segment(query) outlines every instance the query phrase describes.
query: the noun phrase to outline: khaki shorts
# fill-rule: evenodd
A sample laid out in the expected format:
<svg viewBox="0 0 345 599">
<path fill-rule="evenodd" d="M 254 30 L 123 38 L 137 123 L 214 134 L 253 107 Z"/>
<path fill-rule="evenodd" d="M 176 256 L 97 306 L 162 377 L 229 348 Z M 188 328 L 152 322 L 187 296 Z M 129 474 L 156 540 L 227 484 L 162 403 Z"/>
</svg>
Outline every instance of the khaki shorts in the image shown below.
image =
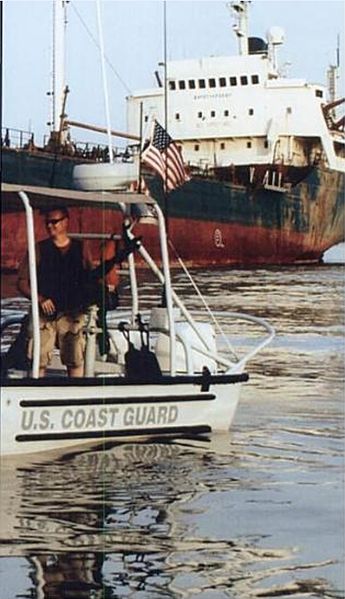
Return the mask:
<svg viewBox="0 0 345 599">
<path fill-rule="evenodd" d="M 51 361 L 53 351 L 55 347 L 59 348 L 61 361 L 66 367 L 77 368 L 83 364 L 86 341 L 83 332 L 83 328 L 85 324 L 85 314 L 80 314 L 72 315 L 62 314 L 54 320 L 49 320 L 42 316 L 40 318 L 40 368 L 45 368 Z M 32 322 L 29 323 L 29 331 L 28 358 L 32 359 L 33 348 L 32 329 Z"/>
</svg>

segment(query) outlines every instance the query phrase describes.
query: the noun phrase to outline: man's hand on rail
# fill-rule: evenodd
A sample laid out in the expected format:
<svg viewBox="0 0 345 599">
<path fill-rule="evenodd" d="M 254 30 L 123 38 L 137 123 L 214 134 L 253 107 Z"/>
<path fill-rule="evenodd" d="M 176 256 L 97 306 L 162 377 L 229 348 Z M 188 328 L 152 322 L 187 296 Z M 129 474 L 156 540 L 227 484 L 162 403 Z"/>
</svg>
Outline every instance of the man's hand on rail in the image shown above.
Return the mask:
<svg viewBox="0 0 345 599">
<path fill-rule="evenodd" d="M 54 302 L 49 298 L 39 298 L 39 304 L 42 311 L 44 315 L 50 316 L 52 315 L 56 312 L 56 308 Z"/>
</svg>

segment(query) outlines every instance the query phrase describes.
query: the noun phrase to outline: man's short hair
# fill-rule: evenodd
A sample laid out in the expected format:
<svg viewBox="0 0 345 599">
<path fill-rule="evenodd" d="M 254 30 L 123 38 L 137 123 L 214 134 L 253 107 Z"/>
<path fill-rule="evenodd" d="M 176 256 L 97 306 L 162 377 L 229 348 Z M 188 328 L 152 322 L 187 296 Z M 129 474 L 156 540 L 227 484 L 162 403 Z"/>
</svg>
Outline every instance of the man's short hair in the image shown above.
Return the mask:
<svg viewBox="0 0 345 599">
<path fill-rule="evenodd" d="M 46 216 L 50 213 L 54 211 L 60 211 L 64 218 L 65 217 L 69 218 L 69 214 L 68 210 L 66 206 L 50 206 L 52 207 L 42 209 L 40 212 L 42 216 Z"/>
</svg>

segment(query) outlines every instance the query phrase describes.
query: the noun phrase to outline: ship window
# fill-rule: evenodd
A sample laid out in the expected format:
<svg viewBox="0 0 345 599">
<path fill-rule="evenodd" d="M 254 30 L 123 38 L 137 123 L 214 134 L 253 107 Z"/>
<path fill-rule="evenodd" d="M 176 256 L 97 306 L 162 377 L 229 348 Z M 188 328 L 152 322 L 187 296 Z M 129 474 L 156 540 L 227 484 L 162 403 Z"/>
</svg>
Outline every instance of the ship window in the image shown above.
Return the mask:
<svg viewBox="0 0 345 599">
<path fill-rule="evenodd" d="M 198 118 L 202 118 L 203 114 L 201 111 L 199 112 L 198 113 Z"/>
<path fill-rule="evenodd" d="M 199 144 L 195 144 L 194 146 L 194 150 L 197 151 L 199 151 Z"/>
<path fill-rule="evenodd" d="M 179 89 L 182 90 L 186 88 L 186 85 L 184 80 L 180 80 L 179 83 Z"/>
<path fill-rule="evenodd" d="M 211 88 L 215 88 L 216 86 L 216 80 L 214 78 L 210 78 L 209 81 L 209 87 Z"/>
<path fill-rule="evenodd" d="M 254 109 L 250 108 L 249 107 L 248 113 L 249 115 L 253 115 L 254 113 Z"/>
<path fill-rule="evenodd" d="M 252 74 L 251 79 L 252 84 L 258 84 L 259 82 L 259 76 L 257 75 L 253 75 Z"/>
<path fill-rule="evenodd" d="M 223 141 L 220 145 L 220 149 L 223 150 L 225 149 L 225 144 Z"/>
<path fill-rule="evenodd" d="M 286 111 L 288 115 L 289 114 L 292 114 L 292 108 L 291 107 L 287 107 Z"/>
<path fill-rule="evenodd" d="M 176 120 L 180 120 L 180 114 L 179 113 L 175 113 L 175 118 Z"/>
<path fill-rule="evenodd" d="M 145 115 L 144 120 L 144 122 L 148 122 L 148 115 Z"/>
<path fill-rule="evenodd" d="M 225 77 L 221 77 L 220 79 L 219 77 L 219 86 L 221 87 L 225 87 L 226 85 L 226 79 Z"/>
<path fill-rule="evenodd" d="M 237 84 L 237 78 L 235 77 L 230 77 L 230 85 L 232 86 L 236 86 Z"/>
<path fill-rule="evenodd" d="M 189 89 L 195 89 L 196 85 L 195 84 L 195 80 L 190 80 L 188 81 Z"/>
<path fill-rule="evenodd" d="M 241 85 L 248 85 L 248 77 L 246 76 L 242 76 L 240 77 Z"/>
<path fill-rule="evenodd" d="M 205 83 L 205 79 L 199 79 L 198 82 L 200 90 L 201 88 L 205 88 L 206 87 Z"/>
<path fill-rule="evenodd" d="M 216 116 L 216 114 L 214 110 L 212 110 L 210 114 L 210 115 L 212 118 Z"/>
<path fill-rule="evenodd" d="M 169 81 L 169 88 L 170 90 L 174 90 L 176 89 L 176 85 L 175 81 Z"/>
<path fill-rule="evenodd" d="M 229 116 L 229 110 L 224 110 L 224 115 L 225 117 Z"/>
<path fill-rule="evenodd" d="M 265 140 L 264 143 L 264 147 L 267 148 L 268 148 L 268 144 L 269 145 L 267 140 Z"/>
<path fill-rule="evenodd" d="M 318 97 L 322 98 L 323 96 L 323 91 L 318 89 L 315 92 L 316 97 Z"/>
<path fill-rule="evenodd" d="M 247 144 L 247 148 L 251 148 L 252 146 L 252 145 L 251 141 L 248 141 Z"/>
</svg>

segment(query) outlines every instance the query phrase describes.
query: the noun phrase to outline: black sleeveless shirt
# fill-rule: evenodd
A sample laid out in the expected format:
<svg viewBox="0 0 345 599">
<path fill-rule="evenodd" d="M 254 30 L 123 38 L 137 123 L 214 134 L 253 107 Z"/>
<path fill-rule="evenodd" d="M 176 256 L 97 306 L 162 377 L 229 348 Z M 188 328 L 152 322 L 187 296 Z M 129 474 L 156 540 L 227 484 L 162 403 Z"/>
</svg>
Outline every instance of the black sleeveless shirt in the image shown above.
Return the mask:
<svg viewBox="0 0 345 599">
<path fill-rule="evenodd" d="M 86 273 L 83 262 L 82 242 L 72 239 L 67 250 L 63 251 L 56 247 L 50 238 L 39 242 L 39 262 L 37 270 L 38 280 L 38 289 L 40 294 L 47 298 L 52 298 L 58 312 L 78 311 L 82 309 L 85 304 L 84 290 Z"/>
</svg>

